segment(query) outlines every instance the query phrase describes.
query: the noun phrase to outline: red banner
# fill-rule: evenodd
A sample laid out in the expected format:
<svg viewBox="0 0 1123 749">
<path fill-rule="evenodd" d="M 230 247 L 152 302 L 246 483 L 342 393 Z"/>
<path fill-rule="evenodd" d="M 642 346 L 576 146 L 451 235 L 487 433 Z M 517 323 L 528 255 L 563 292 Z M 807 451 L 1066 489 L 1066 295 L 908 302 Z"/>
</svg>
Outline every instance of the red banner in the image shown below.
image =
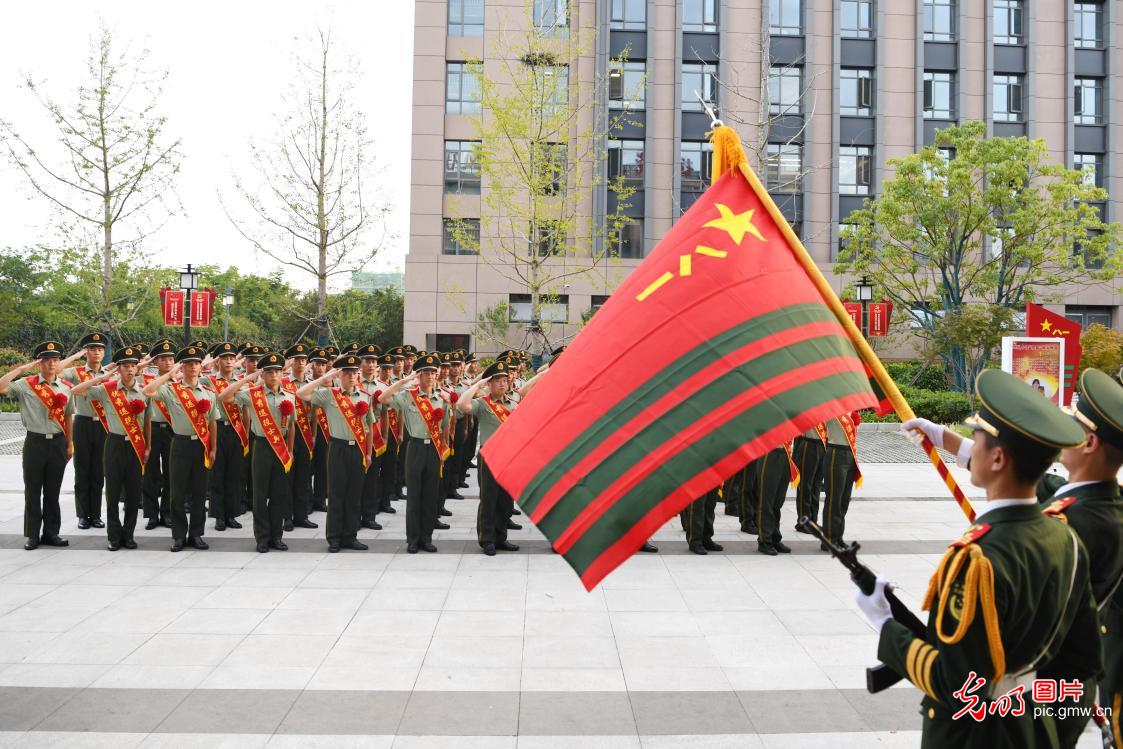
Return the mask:
<svg viewBox="0 0 1123 749">
<path fill-rule="evenodd" d="M 1026 312 L 1026 336 L 1037 337 L 1056 337 L 1065 339 L 1064 374 L 1064 392 L 1065 406 L 1071 405 L 1071 399 L 1074 392 L 1075 380 L 1082 352 L 1080 340 L 1083 326 L 1059 314 L 1032 303 L 1027 303 Z"/>
<path fill-rule="evenodd" d="M 184 322 L 184 304 L 185 292 L 182 290 L 162 289 L 161 294 L 164 322 L 165 326 L 182 326 Z"/>
<path fill-rule="evenodd" d="M 192 293 L 191 300 L 191 323 L 192 327 L 209 327 L 211 323 L 215 293 L 212 289 L 203 289 Z"/>
<path fill-rule="evenodd" d="M 843 302 L 843 305 L 847 313 L 851 318 L 858 329 L 863 331 L 862 310 L 862 304 L 855 302 Z"/>
<path fill-rule="evenodd" d="M 878 302 L 869 304 L 869 329 L 868 334 L 870 337 L 879 336 L 886 336 L 888 332 L 892 307 L 892 302 Z"/>
</svg>

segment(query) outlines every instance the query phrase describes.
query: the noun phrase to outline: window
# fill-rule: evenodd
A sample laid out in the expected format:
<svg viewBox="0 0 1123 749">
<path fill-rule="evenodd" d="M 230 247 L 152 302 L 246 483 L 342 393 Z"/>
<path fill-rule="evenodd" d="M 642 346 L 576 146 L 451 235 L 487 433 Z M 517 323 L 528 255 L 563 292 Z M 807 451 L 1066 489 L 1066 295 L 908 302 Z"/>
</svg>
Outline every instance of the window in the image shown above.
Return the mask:
<svg viewBox="0 0 1123 749">
<path fill-rule="evenodd" d="M 702 103 L 698 101 L 696 93 L 701 95 L 704 101 L 712 107 L 717 107 L 717 71 L 713 64 L 682 63 L 681 107 L 683 111 L 703 111 Z"/>
<path fill-rule="evenodd" d="M 772 66 L 770 70 L 768 87 L 770 114 L 793 115 L 801 113 L 802 74 L 802 69 L 798 67 L 784 66 Z"/>
<path fill-rule="evenodd" d="M 536 235 L 536 250 L 539 257 L 555 256 L 564 254 L 567 240 L 567 235 L 565 221 L 539 220 Z"/>
<path fill-rule="evenodd" d="M 615 255 L 620 258 L 642 258 L 644 254 L 643 219 L 628 219 L 618 230 L 616 240 Z"/>
<path fill-rule="evenodd" d="M 937 72 L 925 71 L 923 75 L 923 113 L 925 119 L 955 119 L 955 74 L 951 72 Z"/>
<path fill-rule="evenodd" d="M 689 32 L 717 32 L 717 0 L 683 0 L 683 30 Z"/>
<path fill-rule="evenodd" d="M 798 219 L 793 219 L 788 221 L 790 227 L 797 238 L 803 239 L 802 230 L 802 221 Z"/>
<path fill-rule="evenodd" d="M 642 189 L 644 180 L 644 155 L 645 143 L 641 140 L 613 140 L 608 142 L 608 175 L 610 180 L 614 181 L 619 179 L 638 189 Z"/>
<path fill-rule="evenodd" d="M 457 349 L 471 350 L 471 335 L 466 333 L 456 334 L 450 334 L 438 333 L 434 335 L 434 344 L 430 349 L 434 351 L 453 351 Z"/>
<path fill-rule="evenodd" d="M 631 30 L 646 31 L 646 0 L 612 0 L 610 24 L 610 28 L 616 30 Z"/>
<path fill-rule="evenodd" d="M 770 193 L 802 193 L 802 146 L 794 144 L 768 144 L 766 152 L 766 186 Z"/>
<path fill-rule="evenodd" d="M 680 185 L 683 192 L 703 192 L 710 186 L 712 171 L 713 148 L 710 142 L 682 141 L 680 149 Z"/>
<path fill-rule="evenodd" d="M 446 69 L 446 112 L 450 114 L 464 114 L 471 115 L 478 114 L 480 110 L 480 95 L 478 87 L 478 82 L 469 65 L 462 62 L 448 62 Z"/>
<path fill-rule="evenodd" d="M 1004 122 L 1021 122 L 1023 117 L 1023 80 L 1021 75 L 994 75 L 994 120 Z"/>
<path fill-rule="evenodd" d="M 841 0 L 841 13 L 840 26 L 841 36 L 845 38 L 873 38 L 873 0 Z"/>
<path fill-rule="evenodd" d="M 995 233 L 989 237 L 989 247 L 987 251 L 987 260 L 992 261 L 1003 257 L 1005 243 L 1006 239 L 1013 236 L 1013 229 L 1008 226 L 1000 226 L 995 226 Z"/>
<path fill-rule="evenodd" d="M 802 35 L 802 0 L 770 0 L 770 33 L 774 35 Z"/>
<path fill-rule="evenodd" d="M 1064 314 L 1066 318 L 1080 324 L 1085 331 L 1091 325 L 1098 324 L 1110 328 L 1112 324 L 1112 308 L 1107 306 L 1090 306 L 1067 305 Z"/>
<path fill-rule="evenodd" d="M 1075 2 L 1074 7 L 1074 46 L 1078 48 L 1101 48 L 1103 44 L 1102 22 L 1103 12 L 1103 6 L 1101 2 Z"/>
<path fill-rule="evenodd" d="M 1076 78 L 1074 94 L 1074 118 L 1076 124 L 1098 124 L 1102 122 L 1103 104 L 1103 92 L 1102 79 L 1094 78 Z"/>
<path fill-rule="evenodd" d="M 483 35 L 484 21 L 484 0 L 449 0 L 448 7 L 448 35 L 454 37 L 478 37 Z"/>
<path fill-rule="evenodd" d="M 606 304 L 610 295 L 592 295 L 591 298 L 590 312 L 594 313 Z"/>
<path fill-rule="evenodd" d="M 533 145 L 533 167 L 536 172 L 533 176 L 533 188 L 538 195 L 555 195 L 561 193 L 566 183 L 567 167 L 567 148 L 565 144 L 545 143 L 538 143 Z"/>
<path fill-rule="evenodd" d="M 1090 186 L 1103 187 L 1102 162 L 1102 158 L 1099 154 L 1089 153 L 1075 153 L 1073 159 L 1073 168 L 1084 172 L 1084 184 Z"/>
<path fill-rule="evenodd" d="M 566 110 L 568 106 L 568 67 L 563 65 L 543 65 L 534 67 L 536 77 L 540 76 L 538 83 L 541 89 L 545 103 L 544 111 L 546 117 L 567 115 Z"/>
<path fill-rule="evenodd" d="M 533 24 L 538 31 L 547 32 L 566 28 L 568 24 L 568 0 L 533 0 Z"/>
<path fill-rule="evenodd" d="M 540 322 L 546 322 L 563 323 L 568 322 L 568 295 L 551 295 L 542 292 L 539 296 L 539 308 Z M 531 294 L 509 294 L 510 322 L 529 323 L 534 323 L 532 298 Z"/>
<path fill-rule="evenodd" d="M 874 89 L 873 70 L 866 68 L 841 68 L 840 73 L 840 114 L 844 116 L 869 116 L 873 114 Z"/>
<path fill-rule="evenodd" d="M 872 182 L 872 149 L 867 146 L 844 146 L 839 148 L 839 193 L 847 195 L 869 195 Z"/>
<path fill-rule="evenodd" d="M 443 221 L 443 232 L 442 253 L 448 255 L 477 255 L 480 239 L 480 219 L 468 219 L 446 218 Z"/>
<path fill-rule="evenodd" d="M 480 194 L 481 175 L 477 154 L 478 142 L 468 141 L 445 141 L 445 174 L 444 181 L 446 194 Z"/>
<path fill-rule="evenodd" d="M 609 107 L 624 109 L 643 109 L 645 102 L 645 62 L 616 62 L 611 64 L 609 71 Z"/>
<path fill-rule="evenodd" d="M 1014 45 L 1019 45 L 1023 43 L 1023 28 L 1024 4 L 1023 0 L 994 0 L 994 40 L 995 44 Z"/>
<path fill-rule="evenodd" d="M 956 5 L 955 0 L 924 0 L 924 40 L 929 41 L 954 41 L 956 32 Z"/>
<path fill-rule="evenodd" d="M 840 221 L 838 228 L 838 251 L 832 261 L 837 260 L 838 256 L 842 255 L 851 243 L 851 240 L 848 235 L 855 228 L 856 224 L 846 221 Z"/>
</svg>

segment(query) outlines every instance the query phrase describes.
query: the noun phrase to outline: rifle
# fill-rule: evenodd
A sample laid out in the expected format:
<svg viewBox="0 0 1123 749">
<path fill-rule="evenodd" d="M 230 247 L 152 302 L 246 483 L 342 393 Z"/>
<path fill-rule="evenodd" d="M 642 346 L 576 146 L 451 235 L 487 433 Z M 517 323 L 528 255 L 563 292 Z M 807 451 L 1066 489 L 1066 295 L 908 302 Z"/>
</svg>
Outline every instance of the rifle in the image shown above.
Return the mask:
<svg viewBox="0 0 1123 749">
<path fill-rule="evenodd" d="M 857 542 L 841 546 L 828 540 L 822 528 L 808 517 L 801 517 L 798 524 L 816 537 L 829 549 L 832 556 L 839 560 L 850 572 L 851 579 L 864 595 L 872 594 L 876 586 L 876 575 L 856 558 L 860 546 Z M 897 598 L 890 587 L 886 586 L 885 592 L 893 618 L 908 628 L 916 638 L 926 639 L 926 627 L 914 613 Z M 878 693 L 896 684 L 904 677 L 883 664 L 867 668 L 867 690 L 871 693 Z"/>
</svg>

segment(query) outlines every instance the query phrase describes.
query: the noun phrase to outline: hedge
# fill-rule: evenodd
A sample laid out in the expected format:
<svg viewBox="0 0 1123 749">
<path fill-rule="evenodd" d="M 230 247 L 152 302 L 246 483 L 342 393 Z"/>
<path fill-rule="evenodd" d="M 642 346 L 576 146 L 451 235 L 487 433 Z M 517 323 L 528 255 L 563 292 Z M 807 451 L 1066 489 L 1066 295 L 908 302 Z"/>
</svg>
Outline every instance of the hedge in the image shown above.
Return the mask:
<svg viewBox="0 0 1123 749">
<path fill-rule="evenodd" d="M 973 413 L 974 409 L 970 397 L 964 393 L 949 391 L 936 391 L 923 388 L 900 386 L 901 392 L 917 416 L 941 424 L 954 424 L 962 421 Z M 894 413 L 880 418 L 871 412 L 864 412 L 862 416 L 864 422 L 898 422 L 899 418 Z"/>
</svg>

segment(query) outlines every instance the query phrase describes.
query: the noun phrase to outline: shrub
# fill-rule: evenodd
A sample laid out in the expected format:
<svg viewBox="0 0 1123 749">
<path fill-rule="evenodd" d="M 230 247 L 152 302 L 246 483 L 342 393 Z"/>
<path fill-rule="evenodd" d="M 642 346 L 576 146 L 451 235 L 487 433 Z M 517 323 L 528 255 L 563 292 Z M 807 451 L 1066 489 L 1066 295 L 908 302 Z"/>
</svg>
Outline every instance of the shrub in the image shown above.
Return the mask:
<svg viewBox="0 0 1123 749">
<path fill-rule="evenodd" d="M 923 388 L 900 386 L 901 392 L 917 416 L 942 424 L 956 424 L 973 413 L 973 407 L 969 396 L 959 392 L 931 390 Z M 862 413 L 863 422 L 872 423 L 895 423 L 901 421 L 894 412 L 885 416 L 876 416 L 871 410 Z"/>
</svg>

